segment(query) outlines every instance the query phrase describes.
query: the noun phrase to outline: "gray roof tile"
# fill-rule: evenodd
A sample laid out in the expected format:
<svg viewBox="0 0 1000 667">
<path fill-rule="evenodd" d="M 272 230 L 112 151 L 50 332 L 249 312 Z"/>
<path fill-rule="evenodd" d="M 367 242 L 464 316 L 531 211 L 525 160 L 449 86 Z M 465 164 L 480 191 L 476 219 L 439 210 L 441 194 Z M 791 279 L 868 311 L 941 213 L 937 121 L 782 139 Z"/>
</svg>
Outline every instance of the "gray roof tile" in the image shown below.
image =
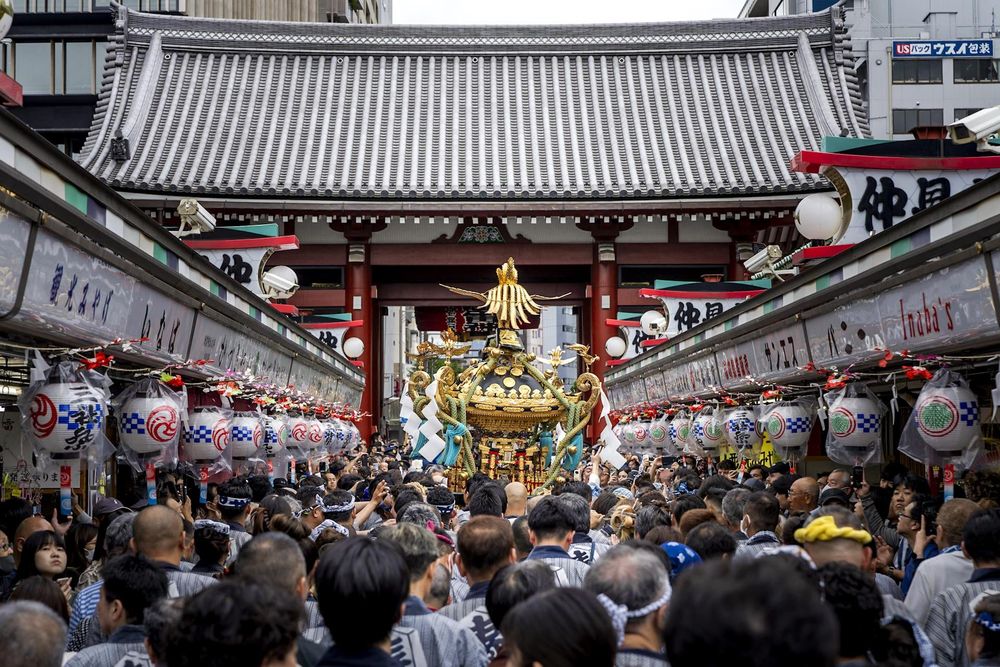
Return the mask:
<svg viewBox="0 0 1000 667">
<path fill-rule="evenodd" d="M 81 156 L 81 163 L 113 186 L 131 190 L 253 196 L 404 199 L 491 198 L 519 199 L 662 198 L 800 192 L 823 187 L 817 176 L 789 172 L 788 161 L 800 149 L 817 149 L 823 134 L 867 135 L 868 129 L 838 8 L 825 13 L 783 18 L 663 24 L 584 26 L 438 27 L 279 23 L 184 18 L 119 10 L 93 126 Z M 110 141 L 119 132 L 130 140 L 131 158 L 121 164 L 110 159 Z"/>
</svg>

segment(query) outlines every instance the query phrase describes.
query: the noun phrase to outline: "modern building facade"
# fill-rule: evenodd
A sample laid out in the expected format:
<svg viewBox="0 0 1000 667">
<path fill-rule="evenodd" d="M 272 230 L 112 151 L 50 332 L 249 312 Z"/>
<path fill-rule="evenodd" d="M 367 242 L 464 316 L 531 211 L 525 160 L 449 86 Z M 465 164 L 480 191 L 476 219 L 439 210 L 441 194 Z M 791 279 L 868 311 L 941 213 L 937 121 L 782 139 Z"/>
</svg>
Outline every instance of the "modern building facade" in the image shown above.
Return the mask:
<svg viewBox="0 0 1000 667">
<path fill-rule="evenodd" d="M 1000 40 L 996 40 L 1000 0 L 932 0 L 920 2 L 884 0 L 844 0 L 845 19 L 855 54 L 862 92 L 866 101 L 872 136 L 876 138 L 906 138 L 914 127 L 940 127 L 981 109 L 1000 104 Z M 825 0 L 747 0 L 740 17 L 759 17 L 802 13 L 824 9 L 832 3 Z M 984 41 L 990 45 L 986 55 L 982 55 Z"/>
<path fill-rule="evenodd" d="M 24 107 L 13 110 L 15 115 L 67 153 L 73 155 L 79 152 L 90 126 L 102 81 L 109 37 L 116 31 L 112 3 L 108 0 L 13 0 L 15 19 L 9 34 L 10 43 L 0 44 L 0 69 L 23 86 Z M 303 22 L 391 23 L 392 0 L 121 0 L 120 6 L 133 10 L 208 18 Z"/>
</svg>

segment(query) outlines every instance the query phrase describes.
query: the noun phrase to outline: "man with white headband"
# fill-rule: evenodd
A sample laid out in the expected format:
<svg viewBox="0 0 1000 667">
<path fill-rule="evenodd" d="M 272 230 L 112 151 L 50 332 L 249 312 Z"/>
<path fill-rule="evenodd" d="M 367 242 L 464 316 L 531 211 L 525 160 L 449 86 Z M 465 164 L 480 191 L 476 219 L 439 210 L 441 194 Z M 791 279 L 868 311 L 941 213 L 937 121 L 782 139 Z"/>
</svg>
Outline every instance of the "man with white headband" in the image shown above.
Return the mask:
<svg viewBox="0 0 1000 667">
<path fill-rule="evenodd" d="M 591 566 L 584 579 L 583 588 L 599 596 L 598 600 L 608 611 L 618 636 L 619 648 L 615 663 L 616 667 L 667 667 L 663 641 L 668 603 L 672 592 L 667 568 L 653 544 L 629 543 L 613 547 Z"/>
<path fill-rule="evenodd" d="M 354 496 L 350 491 L 338 490 L 318 499 L 317 506 L 323 514 L 323 521 L 312 530 L 311 536 L 315 540 L 322 531 L 329 528 L 347 537 L 354 536 L 354 521 L 356 514 L 356 501 Z"/>
<path fill-rule="evenodd" d="M 232 564 L 240 550 L 252 537 L 245 527 L 252 510 L 252 491 L 246 479 L 241 477 L 234 477 L 219 487 L 219 494 L 216 501 L 222 519 L 230 529 L 230 551 L 226 565 Z"/>
</svg>

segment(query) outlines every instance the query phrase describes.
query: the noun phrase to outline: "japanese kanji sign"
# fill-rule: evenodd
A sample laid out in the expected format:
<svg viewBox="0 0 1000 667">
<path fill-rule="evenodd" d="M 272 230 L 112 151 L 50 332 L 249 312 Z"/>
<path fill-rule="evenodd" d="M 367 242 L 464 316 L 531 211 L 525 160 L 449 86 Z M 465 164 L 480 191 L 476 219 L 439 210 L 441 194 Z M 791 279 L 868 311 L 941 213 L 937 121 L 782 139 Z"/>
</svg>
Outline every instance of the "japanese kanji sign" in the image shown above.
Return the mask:
<svg viewBox="0 0 1000 667">
<path fill-rule="evenodd" d="M 991 58 L 994 54 L 994 46 L 992 40 L 985 39 L 981 40 L 952 40 L 916 41 L 893 41 L 892 58 Z"/>
<path fill-rule="evenodd" d="M 644 290 L 643 294 L 657 297 L 661 301 L 668 324 L 668 329 L 664 336 L 670 338 L 684 332 L 720 315 L 760 291 L 705 293 L 688 292 L 680 290 Z"/>
</svg>

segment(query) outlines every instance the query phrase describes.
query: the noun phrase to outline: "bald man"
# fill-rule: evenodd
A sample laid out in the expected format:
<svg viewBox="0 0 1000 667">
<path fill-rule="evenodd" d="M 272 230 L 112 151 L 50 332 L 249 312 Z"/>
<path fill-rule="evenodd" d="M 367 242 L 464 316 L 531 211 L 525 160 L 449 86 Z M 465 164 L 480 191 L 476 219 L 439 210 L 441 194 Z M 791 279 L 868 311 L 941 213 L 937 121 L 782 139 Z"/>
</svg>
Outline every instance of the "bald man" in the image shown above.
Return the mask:
<svg viewBox="0 0 1000 667">
<path fill-rule="evenodd" d="M 524 484 L 517 482 L 511 482 L 505 486 L 505 492 L 507 500 L 507 513 L 505 518 L 512 522 L 517 518 L 526 515 L 527 511 L 527 490 Z"/>
<path fill-rule="evenodd" d="M 819 487 L 817 480 L 810 477 L 802 477 L 794 481 L 791 486 L 788 495 L 789 509 L 793 512 L 811 512 L 818 507 Z"/>
<path fill-rule="evenodd" d="M 142 510 L 135 520 L 133 528 L 133 540 L 134 550 L 152 561 L 165 572 L 169 581 L 169 597 L 185 597 L 193 595 L 217 581 L 212 577 L 181 571 L 180 566 L 185 544 L 183 520 L 177 512 L 162 505 L 155 505 Z"/>
</svg>

